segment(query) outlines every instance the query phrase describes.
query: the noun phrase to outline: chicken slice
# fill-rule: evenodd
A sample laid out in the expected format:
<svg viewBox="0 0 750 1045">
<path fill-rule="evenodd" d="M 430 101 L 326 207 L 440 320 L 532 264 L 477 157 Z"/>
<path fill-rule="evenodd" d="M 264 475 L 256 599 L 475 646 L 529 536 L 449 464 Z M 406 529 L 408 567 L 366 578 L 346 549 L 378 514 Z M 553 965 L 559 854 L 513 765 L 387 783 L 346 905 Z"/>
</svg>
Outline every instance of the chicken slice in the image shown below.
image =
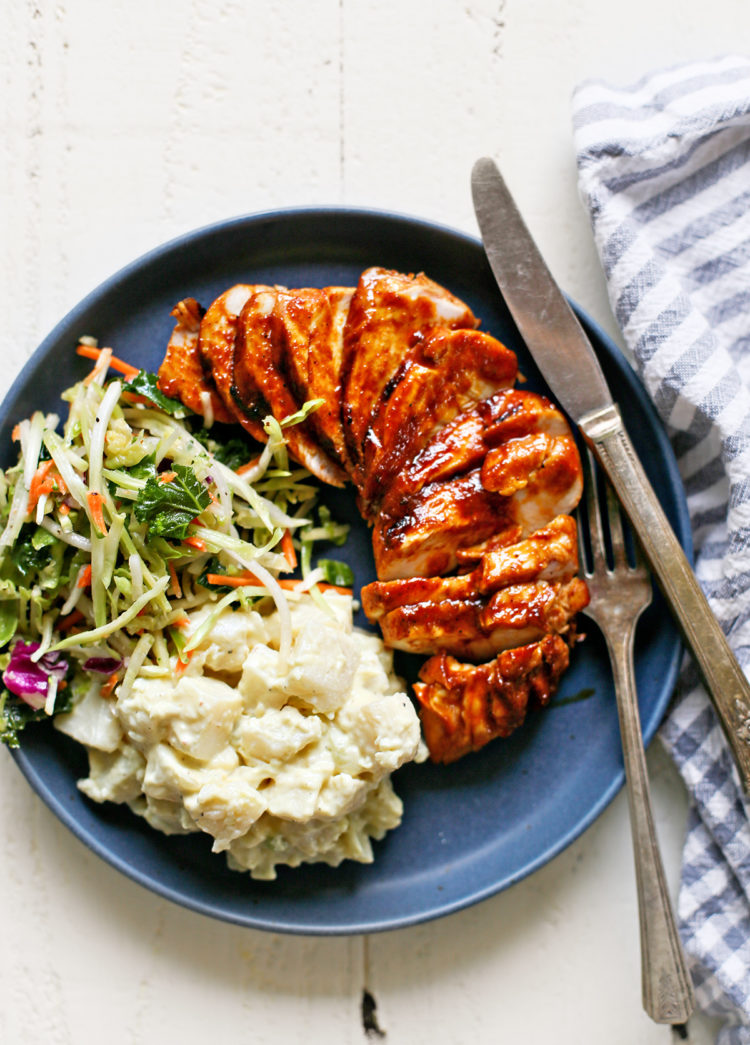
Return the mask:
<svg viewBox="0 0 750 1045">
<path fill-rule="evenodd" d="M 353 471 L 346 446 L 342 421 L 342 400 L 341 373 L 343 357 L 343 337 L 354 288 L 329 287 L 324 289 L 330 308 L 330 321 L 325 329 L 319 328 L 311 339 L 309 346 L 305 399 L 309 400 L 320 399 L 324 402 L 310 417 L 323 447 L 350 475 Z"/>
<path fill-rule="evenodd" d="M 514 500 L 483 489 L 480 469 L 475 469 L 442 482 L 429 484 L 402 505 L 396 518 L 382 511 L 375 522 L 373 530 L 373 547 L 377 577 L 382 580 L 420 576 L 435 576 L 451 572 L 458 563 L 457 550 L 473 546 L 498 534 L 506 534 L 508 542 L 521 536 L 518 526 Z"/>
<path fill-rule="evenodd" d="M 557 514 L 566 514 L 574 510 L 580 499 L 583 488 L 582 470 L 577 446 L 572 435 L 553 437 L 541 433 L 511 440 L 487 453 L 481 469 L 481 481 L 486 490 L 513 498 L 526 532 L 539 528 Z"/>
<path fill-rule="evenodd" d="M 218 392 L 211 376 L 204 369 L 198 345 L 199 331 L 203 310 L 195 299 L 186 298 L 176 305 L 170 314 L 177 320 L 167 347 L 165 357 L 158 371 L 158 388 L 167 396 L 178 399 L 188 408 L 205 417 L 209 424 L 214 420 L 224 423 L 232 423 L 236 418 L 228 410 Z"/>
<path fill-rule="evenodd" d="M 569 645 L 558 635 L 547 635 L 538 642 L 505 651 L 488 663 L 479 665 L 462 663 L 444 654 L 432 657 L 424 664 L 414 690 L 421 707 L 420 712 L 424 736 L 433 762 L 451 763 L 471 751 L 477 751 L 495 737 L 507 737 L 524 722 L 529 705 L 544 706 L 549 703 L 569 662 Z"/>
<path fill-rule="evenodd" d="M 517 377 L 517 362 L 515 354 L 490 335 L 475 329 L 457 329 L 436 328 L 429 332 L 424 342 L 418 345 L 397 371 L 375 409 L 365 445 L 361 499 L 366 515 L 373 515 L 390 485 L 407 463 L 413 460 L 439 430 L 468 408 L 511 386 Z"/>
<path fill-rule="evenodd" d="M 538 580 L 547 581 L 570 580 L 578 571 L 577 525 L 570 515 L 560 515 L 522 541 L 500 548 L 486 550 L 475 568 L 469 572 L 447 577 L 412 577 L 387 581 L 375 581 L 361 590 L 362 608 L 370 620 L 377 621 L 396 608 L 419 603 L 466 600 L 478 595 L 487 596 L 506 586 L 528 583 Z"/>
<path fill-rule="evenodd" d="M 239 314 L 249 298 L 260 290 L 269 288 L 259 285 L 237 284 L 222 293 L 208 308 L 200 323 L 198 342 L 199 352 L 205 369 L 211 374 L 217 391 L 230 415 L 245 428 L 252 437 L 262 442 L 266 439 L 260 418 L 255 414 L 247 415 L 237 397 L 232 394 L 235 345 Z"/>
<path fill-rule="evenodd" d="M 280 370 L 287 380 L 298 409 L 308 398 L 306 390 L 308 381 L 310 344 L 313 339 L 327 340 L 330 328 L 331 313 L 329 300 L 324 290 L 313 288 L 288 290 L 276 287 L 274 312 L 279 340 Z"/>
<path fill-rule="evenodd" d="M 533 533 L 558 515 L 569 513 L 579 501 L 582 490 L 582 476 L 578 452 L 572 437 L 549 437 L 547 456 L 530 453 L 524 439 L 512 440 L 502 448 L 505 457 L 496 457 L 492 468 L 487 467 L 488 453 L 483 466 L 445 480 L 428 484 L 411 497 L 405 495 L 398 504 L 385 503 L 372 531 L 377 577 L 382 580 L 413 576 L 432 576 L 450 572 L 465 559 L 469 548 L 474 559 L 480 556 L 483 543 L 491 539 L 500 547 Z M 524 437 L 533 441 L 537 436 Z"/>
<path fill-rule="evenodd" d="M 379 622 L 384 641 L 391 647 L 416 654 L 427 655 L 444 652 L 477 662 L 495 656 L 499 651 L 536 641 L 546 634 L 565 632 L 572 618 L 588 603 L 588 589 L 583 581 L 574 576 L 568 580 L 551 582 L 543 580 L 505 586 L 485 599 L 477 591 L 464 598 L 444 598 L 438 601 L 426 601 L 399 606 L 380 618 Z"/>
<path fill-rule="evenodd" d="M 485 548 L 477 568 L 473 571 L 478 589 L 483 592 L 493 592 L 507 585 L 527 582 L 535 578 L 542 580 L 555 580 L 568 579 L 579 572 L 578 545 L 576 520 L 571 515 L 561 514 L 523 540 L 512 545 Z"/>
<path fill-rule="evenodd" d="M 397 516 L 401 506 L 428 484 L 447 479 L 480 465 L 490 448 L 510 439 L 542 432 L 552 436 L 570 435 L 570 429 L 565 418 L 548 399 L 538 394 L 513 388 L 502 391 L 484 400 L 446 424 L 414 459 L 406 464 L 390 485 L 381 506 L 386 515 Z"/>
<path fill-rule="evenodd" d="M 397 371 L 430 329 L 439 326 L 451 329 L 477 327 L 477 321 L 468 306 L 424 275 L 411 276 L 379 268 L 371 268 L 362 273 L 352 299 L 344 332 L 342 371 L 342 413 L 347 449 L 355 470 L 354 477 L 358 486 L 363 478 L 364 446 L 374 411 Z"/>
<path fill-rule="evenodd" d="M 249 298 L 239 317 L 234 362 L 234 385 L 241 404 L 248 410 L 256 410 L 264 401 L 279 422 L 297 412 L 302 405 L 294 393 L 289 371 L 284 365 L 293 360 L 292 368 L 297 374 L 301 365 L 300 359 L 309 341 L 308 330 L 319 319 L 322 291 L 289 292 L 282 288 L 257 291 Z M 284 429 L 289 449 L 293 456 L 321 480 L 334 486 L 343 486 L 347 477 L 343 470 L 320 447 L 311 423 L 309 419 Z"/>
</svg>

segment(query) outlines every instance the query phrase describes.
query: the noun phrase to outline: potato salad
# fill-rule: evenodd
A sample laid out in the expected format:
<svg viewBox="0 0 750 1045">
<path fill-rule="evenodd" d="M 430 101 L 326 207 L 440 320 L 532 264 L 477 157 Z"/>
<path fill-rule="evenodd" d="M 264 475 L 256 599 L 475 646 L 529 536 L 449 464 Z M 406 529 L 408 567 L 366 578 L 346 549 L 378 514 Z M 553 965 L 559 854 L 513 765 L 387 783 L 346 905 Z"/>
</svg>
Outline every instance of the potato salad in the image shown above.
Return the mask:
<svg viewBox="0 0 750 1045">
<path fill-rule="evenodd" d="M 378 839 L 400 823 L 402 807 L 390 784 L 390 773 L 420 753 L 419 725 L 412 704 L 392 672 L 391 657 L 378 637 L 352 628 L 352 599 L 336 593 L 324 596 L 332 609 L 328 615 L 305 594 L 290 600 L 293 642 L 288 661 L 283 664 L 278 650 L 279 614 L 225 609 L 196 648 L 189 665 L 179 678 L 138 678 L 126 695 L 105 700 L 94 685 L 72 712 L 57 717 L 56 727 L 87 746 L 91 772 L 78 786 L 94 801 L 124 802 L 156 828 L 169 834 L 202 831 L 212 836 L 214 852 L 225 852 L 230 866 L 263 879 L 275 878 L 277 865 L 321 861 L 337 866 L 343 859 L 372 861 L 371 837 Z M 189 632 L 200 627 L 205 610 L 191 616 Z"/>
<path fill-rule="evenodd" d="M 0 476 L 0 741 L 15 747 L 29 724 L 46 719 L 88 749 L 89 775 L 78 784 L 91 801 L 125 803 L 155 829 L 169 834 L 204 832 L 232 868 L 272 880 L 279 865 L 373 859 L 371 843 L 400 822 L 402 809 L 389 777 L 403 762 L 424 757 L 417 716 L 380 638 L 353 627 L 353 574 L 348 564 L 319 553 L 345 543 L 347 532 L 318 501 L 318 491 L 309 474 L 288 457 L 285 433 L 319 405 L 314 401 L 281 422 L 267 417 L 265 446 L 218 431 L 160 392 L 153 374 L 137 370 L 86 340 L 77 351 L 95 361 L 91 372 L 62 396 L 69 406 L 67 419 L 39 412 L 15 425 L 18 461 Z"/>
</svg>

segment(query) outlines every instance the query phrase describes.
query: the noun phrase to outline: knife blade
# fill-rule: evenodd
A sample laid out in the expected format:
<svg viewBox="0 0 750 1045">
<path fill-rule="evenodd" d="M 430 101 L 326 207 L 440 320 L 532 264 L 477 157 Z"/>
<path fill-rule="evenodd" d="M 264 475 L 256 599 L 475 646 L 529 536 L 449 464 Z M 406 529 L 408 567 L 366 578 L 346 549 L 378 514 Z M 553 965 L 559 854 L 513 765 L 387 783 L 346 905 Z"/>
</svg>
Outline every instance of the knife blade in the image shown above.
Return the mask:
<svg viewBox="0 0 750 1045">
<path fill-rule="evenodd" d="M 698 665 L 734 757 L 743 789 L 750 794 L 750 686 L 723 632 L 668 521 L 631 442 L 590 341 L 546 265 L 493 159 L 481 158 L 471 171 L 474 207 L 488 261 L 515 324 L 555 398 L 575 422 L 609 478 L 625 510 L 686 643 Z"/>
</svg>

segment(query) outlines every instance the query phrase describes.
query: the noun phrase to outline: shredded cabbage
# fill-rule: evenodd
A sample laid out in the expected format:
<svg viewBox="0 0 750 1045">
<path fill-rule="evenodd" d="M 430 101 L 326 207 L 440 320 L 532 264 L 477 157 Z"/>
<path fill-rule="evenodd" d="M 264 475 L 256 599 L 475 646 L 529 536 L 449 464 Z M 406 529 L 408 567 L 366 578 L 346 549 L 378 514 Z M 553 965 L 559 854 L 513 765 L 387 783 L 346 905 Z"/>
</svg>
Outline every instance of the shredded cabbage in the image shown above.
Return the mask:
<svg viewBox="0 0 750 1045">
<path fill-rule="evenodd" d="M 238 435 L 231 431 L 232 453 L 222 451 L 220 425 L 207 423 L 157 392 L 147 398 L 156 378 L 142 371 L 135 380 L 107 379 L 112 352 L 102 349 L 89 376 L 62 394 L 69 411 L 65 419 L 39 412 L 17 424 L 14 435 L 20 449 L 17 463 L 0 476 L 0 662 L 6 689 L 0 692 L 0 739 L 14 746 L 27 709 L 32 719 L 69 710 L 71 694 L 98 687 L 132 686 L 135 676 L 169 677 L 180 671 L 190 651 L 179 631 L 186 611 L 209 605 L 208 622 L 228 604 L 266 601 L 278 609 L 280 626 L 279 651 L 283 662 L 292 646 L 288 595 L 277 579 L 291 568 L 281 543 L 291 538 L 300 555 L 303 589 L 315 596 L 324 572 L 312 569 L 310 549 L 314 540 L 337 541 L 345 531 L 322 508 L 315 521 L 316 487 L 306 469 L 290 465 L 284 429 L 303 420 L 319 403 L 313 401 L 282 422 L 266 418 L 267 444 L 261 448 L 247 441 L 247 455 L 239 472 L 227 464 L 237 459 Z M 206 579 L 221 574 L 235 583 L 221 586 Z"/>
</svg>

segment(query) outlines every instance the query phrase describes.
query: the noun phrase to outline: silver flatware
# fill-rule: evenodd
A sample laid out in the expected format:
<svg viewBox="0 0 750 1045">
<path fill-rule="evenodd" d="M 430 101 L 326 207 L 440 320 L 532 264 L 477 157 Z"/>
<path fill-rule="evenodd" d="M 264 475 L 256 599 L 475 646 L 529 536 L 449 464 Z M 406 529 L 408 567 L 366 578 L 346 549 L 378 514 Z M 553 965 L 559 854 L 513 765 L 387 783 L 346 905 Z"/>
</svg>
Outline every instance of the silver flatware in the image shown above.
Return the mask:
<svg viewBox="0 0 750 1045">
<path fill-rule="evenodd" d="M 581 430 L 616 491 L 687 644 L 700 669 L 733 754 L 744 790 L 750 793 L 750 687 L 702 591 L 635 452 L 591 344 L 541 256 L 493 160 L 486 158 L 478 160 L 471 175 L 475 210 L 488 260 L 512 317 L 554 396 Z"/>
<path fill-rule="evenodd" d="M 633 656 L 636 625 L 641 614 L 652 600 L 651 579 L 636 546 L 627 549 L 618 504 L 609 483 L 604 484 L 604 506 L 600 502 L 593 459 L 589 451 L 583 457 L 586 497 L 586 513 L 579 512 L 579 548 L 582 573 L 589 587 L 590 602 L 584 613 L 596 623 L 606 641 L 612 666 L 625 769 L 636 876 L 639 915 L 643 1008 L 656 1023 L 685 1024 L 694 1007 L 693 989 L 670 900 L 653 820 L 645 755 L 638 708 Z"/>
</svg>

